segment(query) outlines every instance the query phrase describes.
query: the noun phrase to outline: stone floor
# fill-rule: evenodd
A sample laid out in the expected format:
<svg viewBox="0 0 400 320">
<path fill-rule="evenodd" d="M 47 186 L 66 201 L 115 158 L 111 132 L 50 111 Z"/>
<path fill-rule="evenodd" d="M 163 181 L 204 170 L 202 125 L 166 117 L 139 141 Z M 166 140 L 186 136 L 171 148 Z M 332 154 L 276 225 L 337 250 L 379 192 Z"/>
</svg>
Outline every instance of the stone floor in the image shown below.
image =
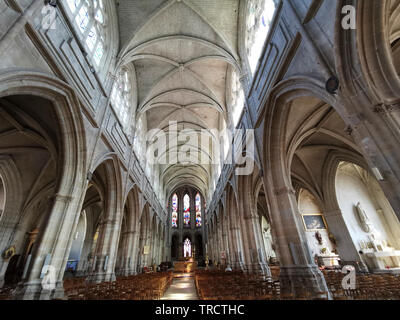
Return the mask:
<svg viewBox="0 0 400 320">
<path fill-rule="evenodd" d="M 161 300 L 199 300 L 197 293 L 195 285 L 194 278 L 193 274 L 176 274 L 171 285 Z"/>
</svg>

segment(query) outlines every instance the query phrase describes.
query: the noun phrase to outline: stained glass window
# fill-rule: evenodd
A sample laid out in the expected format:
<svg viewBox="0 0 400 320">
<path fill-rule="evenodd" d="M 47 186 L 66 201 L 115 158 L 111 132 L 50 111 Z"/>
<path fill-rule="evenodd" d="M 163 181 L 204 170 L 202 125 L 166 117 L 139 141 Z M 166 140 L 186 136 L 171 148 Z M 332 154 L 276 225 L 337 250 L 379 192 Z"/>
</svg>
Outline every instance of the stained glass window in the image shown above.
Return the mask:
<svg viewBox="0 0 400 320">
<path fill-rule="evenodd" d="M 172 198 L 172 227 L 177 228 L 178 226 L 178 198 L 176 194 L 174 194 Z"/>
<path fill-rule="evenodd" d="M 183 214 L 184 224 L 186 226 L 190 226 L 190 198 L 188 194 L 187 193 L 184 197 L 183 202 L 184 200 L 184 210 Z"/>
<path fill-rule="evenodd" d="M 105 41 L 104 43 L 106 26 L 106 14 L 104 8 L 103 0 L 97 0 L 93 1 L 85 0 L 67 0 L 68 7 L 72 22 L 73 20 L 77 28 L 80 32 L 81 39 L 86 46 L 88 52 L 94 63 L 96 70 L 100 67 L 105 50 Z"/>
<path fill-rule="evenodd" d="M 201 198 L 199 193 L 197 193 L 195 199 L 195 203 L 196 221 L 196 227 L 201 227 L 202 225 L 201 208 Z"/>
</svg>

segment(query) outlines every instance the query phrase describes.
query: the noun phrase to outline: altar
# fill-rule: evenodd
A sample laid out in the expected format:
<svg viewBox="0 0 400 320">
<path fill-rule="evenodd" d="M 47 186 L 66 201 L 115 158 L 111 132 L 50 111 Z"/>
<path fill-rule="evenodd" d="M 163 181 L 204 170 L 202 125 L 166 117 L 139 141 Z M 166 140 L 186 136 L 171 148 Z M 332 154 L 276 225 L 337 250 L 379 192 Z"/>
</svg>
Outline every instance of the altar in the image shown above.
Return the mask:
<svg viewBox="0 0 400 320">
<path fill-rule="evenodd" d="M 321 255 L 317 257 L 318 261 L 318 264 L 325 267 L 336 267 L 340 265 L 339 260 L 340 262 L 340 258 L 338 255 L 332 254 L 330 255 Z"/>
<path fill-rule="evenodd" d="M 190 261 L 175 261 L 174 264 L 174 271 L 177 272 L 190 273 L 195 271 L 196 270 L 197 270 L 198 263 L 196 261 L 192 261 L 188 260 Z"/>
<path fill-rule="evenodd" d="M 368 258 L 367 265 L 375 272 L 379 272 L 381 271 L 390 272 L 392 271 L 398 273 L 400 266 L 400 250 L 393 250 L 389 251 L 381 251 L 369 252 L 364 255 Z"/>
</svg>

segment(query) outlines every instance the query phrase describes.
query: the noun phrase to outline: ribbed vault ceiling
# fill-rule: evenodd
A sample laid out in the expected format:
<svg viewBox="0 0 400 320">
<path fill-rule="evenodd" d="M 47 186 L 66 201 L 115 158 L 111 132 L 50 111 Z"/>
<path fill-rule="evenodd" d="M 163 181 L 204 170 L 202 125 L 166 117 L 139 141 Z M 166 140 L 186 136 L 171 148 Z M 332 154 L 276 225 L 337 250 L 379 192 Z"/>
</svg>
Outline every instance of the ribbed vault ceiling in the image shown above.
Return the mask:
<svg viewBox="0 0 400 320">
<path fill-rule="evenodd" d="M 179 130 L 188 129 L 201 130 L 220 129 L 225 126 L 230 127 L 230 111 L 227 101 L 227 93 L 229 89 L 229 73 L 234 70 L 238 71 L 238 34 L 239 0 L 118 0 L 120 36 L 120 60 L 122 65 L 130 64 L 135 71 L 136 87 L 136 118 L 145 113 L 147 130 L 158 128 L 168 132 L 170 121 L 177 121 Z M 190 185 L 197 188 L 207 195 L 213 171 L 213 165 L 191 163 L 187 164 L 160 164 L 159 179 L 166 197 L 179 186 Z M 211 157 L 212 153 L 209 145 L 199 145 L 198 154 L 190 154 L 194 157 L 201 155 Z M 173 152 L 177 150 L 167 150 Z"/>
</svg>

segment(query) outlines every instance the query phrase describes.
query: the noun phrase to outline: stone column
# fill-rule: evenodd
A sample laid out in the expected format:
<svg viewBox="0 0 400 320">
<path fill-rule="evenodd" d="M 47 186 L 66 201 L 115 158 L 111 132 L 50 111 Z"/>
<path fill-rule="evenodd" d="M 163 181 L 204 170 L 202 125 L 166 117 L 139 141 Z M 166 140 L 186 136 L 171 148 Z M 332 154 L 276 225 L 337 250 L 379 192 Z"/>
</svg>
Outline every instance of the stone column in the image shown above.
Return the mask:
<svg viewBox="0 0 400 320">
<path fill-rule="evenodd" d="M 146 260 L 145 262 L 144 248 L 146 244 L 146 227 L 144 223 L 142 223 L 140 229 L 139 242 L 138 261 L 137 265 L 139 270 L 136 271 L 138 272 L 142 272 L 144 265 L 145 267 Z"/>
<path fill-rule="evenodd" d="M 279 253 L 281 293 L 292 293 L 296 296 L 306 291 L 313 297 L 318 297 L 321 292 L 329 293 L 324 277 L 316 264 L 309 250 L 295 196 L 295 191 L 290 187 L 273 188 L 269 179 L 264 176 L 264 181 L 270 201 L 272 222 L 271 226 L 275 229 L 277 249 Z"/>
<path fill-rule="evenodd" d="M 227 226 L 229 231 L 228 233 L 229 237 L 229 241 L 231 249 L 230 251 L 231 253 L 232 268 L 235 269 L 240 270 L 244 270 L 243 262 L 241 258 L 242 247 L 241 232 L 238 225 L 238 221 L 236 219 L 236 214 L 233 210 L 229 216 L 229 225 Z"/>
<path fill-rule="evenodd" d="M 250 273 L 258 273 L 265 274 L 268 276 L 270 276 L 269 268 L 265 261 L 265 257 L 262 255 L 261 248 L 261 242 L 259 238 L 261 234 L 261 230 L 257 227 L 258 222 L 258 218 L 252 210 L 250 206 L 245 205 L 246 201 L 242 200 L 244 208 L 243 213 L 240 218 L 243 236 L 244 245 L 244 249 L 245 267 L 246 271 Z"/>
<path fill-rule="evenodd" d="M 223 237 L 223 219 L 222 217 L 218 217 L 217 220 L 218 232 L 218 236 L 219 248 L 220 252 L 219 253 L 221 265 L 227 264 L 226 263 L 226 259 L 222 259 L 221 253 L 224 252 L 225 252 L 225 257 L 226 255 L 227 254 Z"/>
<path fill-rule="evenodd" d="M 207 249 L 206 254 L 207 254 L 209 259 L 213 260 L 214 258 L 213 240 L 213 237 L 211 231 L 209 231 L 208 234 L 207 245 Z"/>
<path fill-rule="evenodd" d="M 178 244 L 178 259 L 182 259 L 183 257 L 183 242 L 182 227 L 180 230 Z"/>
<path fill-rule="evenodd" d="M 271 272 L 263 250 L 262 247 L 264 246 L 262 236 L 261 228 L 259 222 L 259 218 L 254 211 L 253 213 L 245 218 L 246 223 L 245 227 L 247 230 L 247 234 L 250 244 L 251 242 L 251 247 L 250 254 L 251 262 L 250 271 L 252 272 L 265 274 L 267 277 L 271 277 Z"/>
<path fill-rule="evenodd" d="M 122 244 L 124 246 L 123 249 L 122 260 L 123 264 L 120 271 L 122 276 L 127 276 L 131 275 L 135 273 L 134 263 L 134 249 L 137 232 L 137 230 L 132 230 L 132 229 L 128 231 L 121 235 L 124 238 Z"/>
<path fill-rule="evenodd" d="M 343 215 L 340 209 L 324 212 L 324 216 L 329 226 L 329 230 L 335 237 L 336 243 L 336 247 L 338 251 L 341 261 L 341 265 L 353 265 L 357 271 L 368 272 L 368 269 L 366 265 L 362 260 L 358 251 L 352 239 L 348 229 L 343 218 Z"/>
<path fill-rule="evenodd" d="M 88 281 L 97 282 L 107 282 L 115 280 L 115 264 L 116 260 L 119 241 L 119 231 L 121 227 L 120 219 L 116 220 L 117 217 L 114 214 L 114 218 L 111 214 L 107 214 L 108 218 L 104 219 L 100 224 L 100 230 L 99 237 L 96 250 L 95 251 L 95 259 L 96 261 L 93 267 L 93 273 L 88 277 Z"/>
<path fill-rule="evenodd" d="M 145 239 L 145 245 L 149 248 L 148 253 L 145 257 L 145 264 L 144 266 L 150 267 L 152 264 L 152 260 L 151 262 L 152 256 L 152 252 L 153 248 L 152 243 L 152 236 L 150 226 L 147 230 L 147 234 Z"/>
<path fill-rule="evenodd" d="M 89 265 L 89 259 L 93 242 L 93 240 L 94 234 L 90 233 L 91 234 L 86 234 L 81 253 L 80 259 L 78 263 L 77 270 L 77 276 L 83 276 L 87 274 Z"/>
<path fill-rule="evenodd" d="M 213 262 L 213 266 L 218 260 L 218 254 L 217 237 L 216 227 L 214 224 L 212 232 L 212 250 L 213 254 L 212 258 Z"/>
<path fill-rule="evenodd" d="M 151 232 L 150 239 L 150 249 L 149 262 L 149 266 L 153 266 L 155 262 L 156 258 L 156 250 L 157 236 L 158 236 L 156 232 L 157 232 L 156 230 L 152 230 Z"/>
<path fill-rule="evenodd" d="M 239 216 L 239 220 L 243 237 L 243 241 L 245 264 L 245 268 L 247 272 L 264 274 L 269 277 L 271 274 L 262 251 L 262 236 L 257 213 L 257 207 L 253 200 L 251 184 L 253 182 L 249 179 L 243 179 L 240 185 L 242 189 L 238 200 L 240 213 Z"/>
<path fill-rule="evenodd" d="M 134 235 L 134 240 L 132 248 L 131 258 L 132 262 L 132 269 L 133 273 L 131 274 L 136 274 L 139 272 L 138 268 L 140 249 L 140 233 L 138 232 L 137 231 Z"/>
<path fill-rule="evenodd" d="M 229 264 L 232 268 L 232 253 L 230 249 L 229 242 L 229 236 L 228 231 L 229 229 L 227 224 L 228 224 L 227 218 L 225 215 L 224 218 L 222 220 L 222 239 L 226 254 L 226 262 L 227 266 Z"/>
<path fill-rule="evenodd" d="M 229 226 L 229 241 L 231 249 L 230 251 L 231 255 L 231 261 L 232 265 L 231 266 L 233 269 L 242 270 L 242 266 L 240 261 L 238 245 L 236 238 L 237 228 L 236 229 L 233 225 Z"/>
<path fill-rule="evenodd" d="M 74 197 L 56 194 L 53 199 L 53 205 L 46 224 L 44 228 L 40 231 L 41 235 L 38 245 L 33 249 L 31 262 L 28 267 L 24 283 L 20 283 L 14 294 L 15 299 L 28 299 L 26 300 L 61 298 L 64 296 L 63 283 L 64 272 L 72 243 L 73 237 L 73 231 L 78 222 L 83 199 L 79 198 L 78 194 Z M 43 277 L 42 275 L 47 274 L 46 279 L 50 280 L 49 287 L 42 286 Z"/>
</svg>

